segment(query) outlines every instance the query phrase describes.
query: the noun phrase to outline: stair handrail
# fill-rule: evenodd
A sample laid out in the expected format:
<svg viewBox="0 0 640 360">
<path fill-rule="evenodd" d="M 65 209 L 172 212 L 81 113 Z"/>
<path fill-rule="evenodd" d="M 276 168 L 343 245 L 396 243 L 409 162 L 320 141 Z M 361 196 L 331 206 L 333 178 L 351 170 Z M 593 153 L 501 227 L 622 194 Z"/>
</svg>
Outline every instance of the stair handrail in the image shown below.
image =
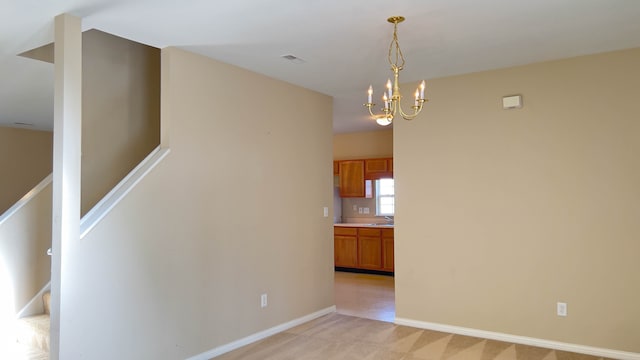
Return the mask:
<svg viewBox="0 0 640 360">
<path fill-rule="evenodd" d="M 142 179 L 170 152 L 170 148 L 165 148 L 158 146 L 153 150 L 132 170 L 110 191 L 92 208 L 81 218 L 80 225 L 80 239 L 84 238 Z"/>
</svg>

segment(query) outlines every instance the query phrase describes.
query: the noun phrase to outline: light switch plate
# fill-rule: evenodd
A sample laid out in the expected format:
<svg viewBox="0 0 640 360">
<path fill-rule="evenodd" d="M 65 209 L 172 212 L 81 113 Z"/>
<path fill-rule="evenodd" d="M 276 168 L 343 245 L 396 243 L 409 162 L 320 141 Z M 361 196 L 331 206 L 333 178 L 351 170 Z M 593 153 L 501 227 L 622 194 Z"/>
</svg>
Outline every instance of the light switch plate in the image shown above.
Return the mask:
<svg viewBox="0 0 640 360">
<path fill-rule="evenodd" d="M 562 302 L 558 302 L 557 305 L 557 315 L 560 316 L 564 317 L 567 316 L 567 303 Z"/>
<path fill-rule="evenodd" d="M 329 209 L 328 207 L 324 207 L 323 210 L 323 215 L 324 217 L 328 217 L 329 215 Z"/>
</svg>

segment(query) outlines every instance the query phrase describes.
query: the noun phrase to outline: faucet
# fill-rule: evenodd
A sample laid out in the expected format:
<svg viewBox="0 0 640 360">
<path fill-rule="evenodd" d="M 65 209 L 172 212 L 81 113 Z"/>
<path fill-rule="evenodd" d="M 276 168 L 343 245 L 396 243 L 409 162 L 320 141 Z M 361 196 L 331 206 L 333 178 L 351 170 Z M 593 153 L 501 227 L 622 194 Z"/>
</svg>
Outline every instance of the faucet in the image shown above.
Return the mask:
<svg viewBox="0 0 640 360">
<path fill-rule="evenodd" d="M 388 224 L 393 224 L 394 220 L 394 218 L 389 216 L 384 216 L 385 222 L 386 220 Z"/>
</svg>

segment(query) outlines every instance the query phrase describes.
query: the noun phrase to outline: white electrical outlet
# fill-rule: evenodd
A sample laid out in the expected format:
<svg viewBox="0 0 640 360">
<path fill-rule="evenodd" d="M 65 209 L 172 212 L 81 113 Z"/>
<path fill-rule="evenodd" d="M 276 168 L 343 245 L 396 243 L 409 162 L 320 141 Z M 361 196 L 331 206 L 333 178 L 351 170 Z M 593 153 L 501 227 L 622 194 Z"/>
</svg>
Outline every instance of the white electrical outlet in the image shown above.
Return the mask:
<svg viewBox="0 0 640 360">
<path fill-rule="evenodd" d="M 328 217 L 329 215 L 329 208 L 327 207 L 323 207 L 323 215 L 324 217 Z"/>
<path fill-rule="evenodd" d="M 563 317 L 567 316 L 567 303 L 562 302 L 558 302 L 557 305 L 557 315 L 559 316 L 563 316 Z"/>
<path fill-rule="evenodd" d="M 368 207 L 364 207 L 366 208 L 363 208 L 363 213 L 365 214 L 369 214 L 370 209 Z"/>
<path fill-rule="evenodd" d="M 361 214 L 363 214 L 363 208 L 359 207 L 358 209 L 358 213 Z"/>
<path fill-rule="evenodd" d="M 260 299 L 261 303 L 261 308 L 263 308 L 267 307 L 268 303 L 268 300 L 266 292 L 265 294 L 262 294 Z"/>
</svg>

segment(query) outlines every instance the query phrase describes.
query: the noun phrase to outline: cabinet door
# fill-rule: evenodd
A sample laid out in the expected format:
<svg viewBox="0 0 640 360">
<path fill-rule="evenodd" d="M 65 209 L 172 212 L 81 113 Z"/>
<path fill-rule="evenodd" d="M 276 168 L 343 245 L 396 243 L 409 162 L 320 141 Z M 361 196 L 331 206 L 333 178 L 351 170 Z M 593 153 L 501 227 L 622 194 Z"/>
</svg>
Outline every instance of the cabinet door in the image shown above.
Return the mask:
<svg viewBox="0 0 640 360">
<path fill-rule="evenodd" d="M 358 236 L 358 267 L 365 269 L 380 270 L 382 267 L 382 254 L 381 237 Z"/>
<path fill-rule="evenodd" d="M 364 170 L 364 160 L 348 160 L 348 161 L 339 161 L 340 191 L 340 197 L 365 197 Z"/>
<path fill-rule="evenodd" d="M 394 229 L 382 229 L 382 252 L 383 270 L 393 272 L 394 270 Z"/>
<path fill-rule="evenodd" d="M 375 270 L 380 270 L 382 267 L 382 254 L 381 233 L 381 229 L 377 228 L 358 228 L 358 264 L 359 268 Z"/>
<path fill-rule="evenodd" d="M 392 158 L 383 158 L 381 159 L 365 159 L 365 179 L 370 180 L 374 180 L 384 178 L 393 178 L 392 163 Z"/>
<path fill-rule="evenodd" d="M 334 265 L 337 267 L 346 267 L 353 268 L 357 267 L 357 237 L 353 236 L 334 235 Z"/>
<path fill-rule="evenodd" d="M 394 237 L 389 238 L 385 237 L 382 239 L 383 255 L 383 262 L 382 266 L 384 271 L 388 271 L 393 272 L 394 270 Z"/>
</svg>

